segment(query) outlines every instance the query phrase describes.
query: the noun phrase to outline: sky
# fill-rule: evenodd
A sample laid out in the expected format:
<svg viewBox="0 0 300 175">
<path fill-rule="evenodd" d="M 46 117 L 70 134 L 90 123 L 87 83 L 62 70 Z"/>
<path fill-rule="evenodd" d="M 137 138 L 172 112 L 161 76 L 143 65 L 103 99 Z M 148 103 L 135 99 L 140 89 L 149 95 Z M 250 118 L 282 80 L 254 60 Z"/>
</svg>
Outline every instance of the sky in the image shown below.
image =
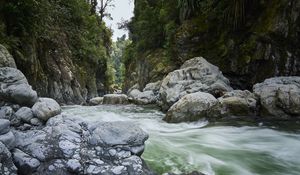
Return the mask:
<svg viewBox="0 0 300 175">
<path fill-rule="evenodd" d="M 106 22 L 108 27 L 112 28 L 114 32 L 113 37 L 113 41 L 117 41 L 117 37 L 121 37 L 122 35 L 127 34 L 128 36 L 128 32 L 123 30 L 119 30 L 117 27 L 117 23 L 121 22 L 123 20 L 121 19 L 128 20 L 133 16 L 134 2 L 135 1 L 129 0 L 114 0 L 115 7 L 113 7 L 109 9 L 109 14 L 110 12 L 114 20 L 111 20 L 105 19 Z"/>
</svg>

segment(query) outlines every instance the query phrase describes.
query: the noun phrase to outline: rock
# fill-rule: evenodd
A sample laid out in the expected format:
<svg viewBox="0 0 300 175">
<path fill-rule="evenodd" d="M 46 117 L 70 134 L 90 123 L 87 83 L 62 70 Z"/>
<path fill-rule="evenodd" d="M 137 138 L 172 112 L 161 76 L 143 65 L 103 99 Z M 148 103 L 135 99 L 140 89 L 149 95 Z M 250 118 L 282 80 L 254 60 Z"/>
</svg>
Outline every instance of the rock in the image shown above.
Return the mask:
<svg viewBox="0 0 300 175">
<path fill-rule="evenodd" d="M 219 98 L 218 99 L 219 103 L 217 107 L 217 113 L 218 117 L 239 116 L 256 116 L 258 111 L 257 106 L 257 97 L 253 94 L 247 90 L 244 91 L 240 90 L 236 90 L 229 92 L 225 93 L 225 95 Z"/>
<path fill-rule="evenodd" d="M 0 136 L 0 142 L 1 142 L 10 150 L 14 148 L 15 146 L 15 140 L 16 142 L 14 134 L 10 131 L 8 133 L 1 135 Z"/>
<path fill-rule="evenodd" d="M 139 84 L 134 84 L 131 88 L 129 88 L 128 92 L 129 94 L 132 90 L 136 89 L 139 90 L 140 88 Z"/>
<path fill-rule="evenodd" d="M 232 90 L 229 80 L 225 78 L 219 68 L 211 64 L 201 57 L 197 57 L 187 61 L 183 64 L 179 70 L 176 70 L 168 74 L 163 80 L 159 92 L 161 97 L 163 110 L 166 110 L 181 98 L 185 95 L 196 92 L 206 92 L 212 94 L 216 97 L 220 97 L 225 93 Z"/>
<path fill-rule="evenodd" d="M 279 119 L 286 119 L 300 116 L 300 77 L 277 77 L 268 79 L 261 83 L 254 85 L 253 90 L 256 95 L 260 98 L 260 102 L 262 107 L 262 115 L 274 116 Z"/>
<path fill-rule="evenodd" d="M 10 130 L 10 121 L 5 119 L 0 119 L 0 135 L 2 135 L 8 133 Z"/>
<path fill-rule="evenodd" d="M 22 174 L 30 174 L 34 172 L 40 165 L 40 161 L 34 158 L 29 155 L 18 149 L 14 149 L 13 152 L 13 160 L 18 169 L 19 172 L 22 172 Z"/>
<path fill-rule="evenodd" d="M 143 90 L 144 91 L 149 91 L 158 92 L 160 88 L 162 81 L 158 81 L 156 82 L 147 84 Z"/>
<path fill-rule="evenodd" d="M 0 108 L 0 119 L 6 119 L 11 120 L 12 117 L 14 113 L 12 108 L 8 106 L 4 106 Z"/>
<path fill-rule="evenodd" d="M 127 95 L 123 94 L 108 94 L 104 96 L 103 100 L 103 104 L 127 104 L 129 103 Z"/>
<path fill-rule="evenodd" d="M 158 99 L 158 95 L 155 95 L 153 91 L 148 91 L 140 92 L 139 90 L 135 89 L 133 90 L 129 93 L 129 97 L 131 101 L 132 101 L 136 104 L 140 105 L 155 104 Z"/>
<path fill-rule="evenodd" d="M 103 97 L 96 97 L 89 100 L 89 105 L 95 106 L 93 105 L 99 105 L 103 103 Z"/>
<path fill-rule="evenodd" d="M 131 123 L 127 122 L 103 122 L 95 125 L 91 127 L 91 131 L 92 135 L 91 134 L 90 144 L 94 145 L 107 146 L 113 147 L 114 146 L 126 145 L 129 147 L 135 148 L 136 147 L 143 146 L 145 141 L 148 139 L 148 134 L 145 133 L 145 132 L 135 125 Z M 134 151 L 132 151 L 136 153 L 133 153 L 139 155 L 144 151 L 142 148 L 139 152 Z"/>
<path fill-rule="evenodd" d="M 16 68 L 16 64 L 15 61 L 8 51 L 4 46 L 0 44 L 0 67 L 9 67 Z"/>
<path fill-rule="evenodd" d="M 33 113 L 31 109 L 27 107 L 23 107 L 19 109 L 15 114 L 15 116 L 23 121 L 23 122 L 30 123 L 31 119 L 34 117 Z"/>
<path fill-rule="evenodd" d="M 12 157 L 10 152 L 2 142 L 0 142 L 0 169 L 1 175 L 17 175 L 17 169 L 14 164 L 12 160 Z"/>
<path fill-rule="evenodd" d="M 34 174 L 67 174 L 112 174 L 116 173 L 137 175 L 144 174 L 151 174 L 139 156 L 144 148 L 144 142 L 149 136 L 133 124 L 126 122 L 117 122 L 109 123 L 105 122 L 93 123 L 85 123 L 82 119 L 68 116 L 59 115 L 49 119 L 43 129 L 39 130 L 34 128 L 26 131 L 15 130 L 17 148 L 29 156 L 37 159 L 41 163 Z"/>
<path fill-rule="evenodd" d="M 168 111 L 164 120 L 171 123 L 187 122 L 196 121 L 203 118 L 209 118 L 210 116 L 210 112 L 214 106 L 218 103 L 217 99 L 212 95 L 207 93 L 202 92 L 198 92 L 196 93 L 188 94 L 183 97 L 171 107 Z"/>
<path fill-rule="evenodd" d="M 31 86 L 28 84 L 27 80 L 23 74 L 23 73 L 18 70 L 14 68 L 4 67 L 5 68 L 0 68 L 0 80 L 1 84 L 0 89 L 0 98 L 5 100 L 3 101 L 5 101 L 23 105 L 29 106 L 31 107 L 37 100 L 37 94 L 36 92 L 32 90 Z"/>
<path fill-rule="evenodd" d="M 30 125 L 31 124 L 35 126 L 42 126 L 43 125 L 43 121 L 39 120 L 41 119 L 36 118 L 32 118 L 30 121 Z"/>
<path fill-rule="evenodd" d="M 32 109 L 34 116 L 43 121 L 47 121 L 50 118 L 60 114 L 61 112 L 61 108 L 59 104 L 54 100 L 49 98 L 39 98 L 39 99 L 34 105 L 32 108 Z"/>
</svg>

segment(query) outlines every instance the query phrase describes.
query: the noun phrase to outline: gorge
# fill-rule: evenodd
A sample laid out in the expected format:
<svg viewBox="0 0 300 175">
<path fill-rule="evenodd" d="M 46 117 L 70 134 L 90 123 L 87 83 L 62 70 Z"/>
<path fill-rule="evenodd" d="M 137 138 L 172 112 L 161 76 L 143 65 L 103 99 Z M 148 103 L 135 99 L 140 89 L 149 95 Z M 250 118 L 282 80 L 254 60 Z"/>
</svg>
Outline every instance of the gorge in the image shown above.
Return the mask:
<svg viewBox="0 0 300 175">
<path fill-rule="evenodd" d="M 300 50 L 299 46 L 300 20 L 300 3 L 296 0 L 220 0 L 180 0 L 176 1 L 156 0 L 135 0 L 132 20 L 119 22 L 119 28 L 127 30 L 130 34 L 112 40 L 113 30 L 108 27 L 104 19 L 111 17 L 105 6 L 117 5 L 117 1 L 107 0 L 69 0 L 35 0 L 7 1 L 0 1 L 0 174 L 9 175 L 54 175 L 97 174 L 152 175 L 156 174 L 177 175 L 298 175 L 300 171 L 299 155 L 300 151 Z"/>
</svg>

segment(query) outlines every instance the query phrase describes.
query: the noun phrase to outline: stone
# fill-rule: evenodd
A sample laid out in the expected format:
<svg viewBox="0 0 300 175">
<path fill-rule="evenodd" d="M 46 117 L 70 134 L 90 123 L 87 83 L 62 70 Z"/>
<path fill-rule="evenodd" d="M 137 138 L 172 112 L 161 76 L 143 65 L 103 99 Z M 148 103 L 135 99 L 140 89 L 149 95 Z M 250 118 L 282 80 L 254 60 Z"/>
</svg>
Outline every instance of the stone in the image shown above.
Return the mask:
<svg viewBox="0 0 300 175">
<path fill-rule="evenodd" d="M 0 107 L 0 119 L 6 119 L 11 120 L 12 117 L 14 113 L 13 109 L 9 106 L 2 106 L 4 107 Z"/>
<path fill-rule="evenodd" d="M 12 155 L 13 153 L 13 160 L 18 169 L 18 171 L 22 172 L 22 174 L 30 174 L 34 172 L 40 165 L 40 161 L 35 158 L 34 158 L 29 155 L 18 149 L 14 149 Z"/>
<path fill-rule="evenodd" d="M 127 145 L 131 147 L 139 146 L 144 145 L 144 143 L 148 138 L 148 134 L 147 134 L 141 129 L 135 125 L 131 123 L 127 122 L 123 122 L 119 121 L 121 122 L 104 122 L 98 123 L 91 127 L 91 135 L 90 144 L 94 145 L 105 146 L 110 146 Z M 133 154 L 138 154 L 144 150 L 140 150 L 140 152 Z"/>
<path fill-rule="evenodd" d="M 241 91 L 243 90 L 235 90 L 230 92 L 225 93 L 222 97 L 218 98 L 219 103 L 216 107 L 218 117 L 241 116 L 256 116 L 258 112 L 258 100 L 256 96 L 254 94 L 247 90 Z"/>
<path fill-rule="evenodd" d="M 210 118 L 210 113 L 212 109 L 218 102 L 216 98 L 212 95 L 204 92 L 197 92 L 195 93 L 189 94 L 184 96 L 169 109 L 164 120 L 171 123 L 188 122 L 196 121 L 200 119 L 206 119 Z"/>
<path fill-rule="evenodd" d="M 31 107 L 37 100 L 37 94 L 28 83 L 26 78 L 22 72 L 17 69 L 13 68 L 5 67 L 4 68 L 0 68 L 0 84 L 1 82 L 0 91 L 0 98 L 5 100 L 3 101 L 5 101 L 27 106 Z"/>
<path fill-rule="evenodd" d="M 143 90 L 144 91 L 149 91 L 158 92 L 160 88 L 162 81 L 158 81 L 153 83 L 148 83 Z"/>
<path fill-rule="evenodd" d="M 123 94 L 108 94 L 104 96 L 103 100 L 103 104 L 129 104 L 128 98 L 127 95 Z"/>
<path fill-rule="evenodd" d="M 43 121 L 39 120 L 41 119 L 36 118 L 32 118 L 30 121 L 30 125 L 31 124 L 35 126 L 42 126 L 43 125 Z"/>
<path fill-rule="evenodd" d="M 280 119 L 287 119 L 296 117 L 300 116 L 300 76 L 295 76 L 293 77 L 278 77 L 267 79 L 264 82 L 256 84 L 253 87 L 254 94 L 258 96 L 260 100 L 261 108 L 262 106 L 261 116 L 267 116 L 274 117 Z"/>
<path fill-rule="evenodd" d="M 34 105 L 32 108 L 32 109 L 34 116 L 41 120 L 46 122 L 49 118 L 53 117 L 60 114 L 61 112 L 61 108 L 59 104 L 54 100 L 49 98 L 39 98 L 39 99 Z"/>
<path fill-rule="evenodd" d="M 10 121 L 5 119 L 0 119 L 0 135 L 2 135 L 8 133 L 10 130 Z"/>
<path fill-rule="evenodd" d="M 34 116 L 32 111 L 31 108 L 25 107 L 23 107 L 19 109 L 15 114 L 15 116 L 23 121 L 23 122 L 30 123 L 30 121 Z"/>
<path fill-rule="evenodd" d="M 12 156 L 10 152 L 5 145 L 1 142 L 0 143 L 0 173 L 4 175 L 17 175 L 17 169 L 12 160 Z"/>
<path fill-rule="evenodd" d="M 151 174 L 150 171 L 139 156 L 144 148 L 144 142 L 149 136 L 134 124 L 127 122 L 114 122 L 112 123 L 104 122 L 94 123 L 96 122 L 87 123 L 80 118 L 63 115 L 58 115 L 47 120 L 46 126 L 40 129 L 34 128 L 25 131 L 13 130 L 16 137 L 16 147 L 30 157 L 37 159 L 41 163 L 33 174 L 113 174 L 123 172 L 120 174 Z M 136 154 L 132 154 L 135 150 Z"/>
<path fill-rule="evenodd" d="M 0 67 L 9 67 L 16 68 L 16 64 L 15 61 L 11 55 L 8 51 L 4 46 L 0 44 Z"/>
<path fill-rule="evenodd" d="M 96 106 L 94 105 L 99 105 L 103 103 L 103 97 L 96 97 L 89 100 L 89 105 Z"/>
<path fill-rule="evenodd" d="M 215 96 L 215 97 L 219 97 L 232 90 L 229 80 L 225 77 L 223 75 L 219 68 L 211 64 L 201 57 L 197 57 L 187 61 L 182 65 L 180 69 L 174 71 L 169 73 L 163 80 L 159 91 L 161 99 L 161 103 L 163 110 L 167 110 L 182 97 L 188 94 L 196 92 L 206 92 L 211 94 Z"/>
<path fill-rule="evenodd" d="M 10 150 L 14 148 L 15 146 L 15 142 L 16 140 L 14 134 L 10 131 L 5 134 L 1 135 L 0 136 L 0 142 L 1 142 Z"/>
<path fill-rule="evenodd" d="M 130 100 L 134 103 L 140 105 L 155 104 L 158 99 L 158 95 L 155 95 L 153 91 L 145 91 L 141 92 L 137 89 L 135 89 L 131 91 L 128 96 L 129 96 Z"/>
</svg>

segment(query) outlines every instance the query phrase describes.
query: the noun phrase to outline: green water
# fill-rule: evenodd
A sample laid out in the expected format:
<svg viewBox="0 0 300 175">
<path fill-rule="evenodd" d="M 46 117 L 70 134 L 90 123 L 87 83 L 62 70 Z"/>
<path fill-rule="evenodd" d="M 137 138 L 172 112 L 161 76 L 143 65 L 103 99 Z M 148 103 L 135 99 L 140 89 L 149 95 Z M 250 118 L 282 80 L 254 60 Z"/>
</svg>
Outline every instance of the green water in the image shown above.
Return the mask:
<svg viewBox="0 0 300 175">
<path fill-rule="evenodd" d="M 161 174 L 168 172 L 183 173 L 183 172 L 200 171 L 208 175 L 300 175 L 300 130 L 295 129 L 295 123 L 293 123 L 293 130 L 285 130 L 290 125 L 285 123 L 284 128 L 277 125 L 274 127 L 269 122 L 267 127 L 262 123 L 258 124 L 252 123 L 247 126 L 234 126 L 223 123 L 214 124 L 203 121 L 192 123 L 169 124 L 162 121 L 164 114 L 155 109 L 139 107 L 131 104 L 126 106 L 102 106 L 92 107 L 74 106 L 64 107 L 64 112 L 75 116 L 79 116 L 90 122 L 97 121 L 130 121 L 135 123 L 148 133 L 150 137 L 146 144 L 146 148 L 143 157 L 149 166 L 158 173 Z"/>
</svg>

